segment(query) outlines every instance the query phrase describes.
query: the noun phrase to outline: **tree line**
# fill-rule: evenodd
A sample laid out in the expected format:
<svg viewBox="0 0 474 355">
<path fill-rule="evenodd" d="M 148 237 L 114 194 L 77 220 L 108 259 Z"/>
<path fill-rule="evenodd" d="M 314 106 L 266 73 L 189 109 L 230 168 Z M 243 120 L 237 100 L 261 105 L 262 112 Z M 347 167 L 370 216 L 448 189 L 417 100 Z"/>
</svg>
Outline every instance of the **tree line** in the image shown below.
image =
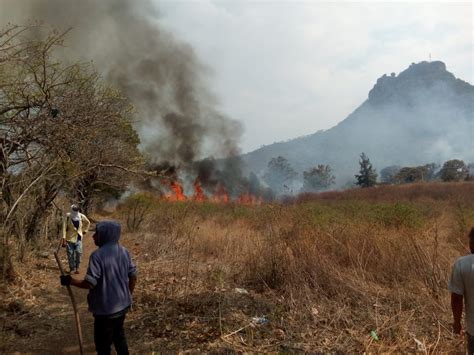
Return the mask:
<svg viewBox="0 0 474 355">
<path fill-rule="evenodd" d="M 428 181 L 442 181 L 446 182 L 453 181 L 461 181 L 471 179 L 470 169 L 474 168 L 474 164 L 466 164 L 463 160 L 455 159 L 446 161 L 442 166 L 435 163 L 431 163 L 423 165 L 411 167 L 391 166 L 385 168 L 380 171 L 382 183 L 399 184 Z"/>
<path fill-rule="evenodd" d="M 363 188 L 375 186 L 380 183 L 385 184 L 402 184 L 418 182 L 437 181 L 445 181 L 443 182 L 471 180 L 470 169 L 474 169 L 474 164 L 467 164 L 463 161 L 458 159 L 447 160 L 442 166 L 433 163 L 412 167 L 390 166 L 383 168 L 380 172 L 380 181 L 378 181 L 379 175 L 371 163 L 369 158 L 365 153 L 361 153 L 359 161 L 359 171 L 355 176 L 354 186 L 359 186 Z M 270 160 L 263 175 L 264 182 L 273 190 L 276 195 L 289 194 L 297 192 L 318 192 L 328 190 L 335 184 L 336 178 L 330 165 L 320 164 L 314 166 L 302 172 L 302 186 L 299 191 L 294 191 L 295 181 L 299 175 L 286 158 L 279 156 Z"/>
</svg>

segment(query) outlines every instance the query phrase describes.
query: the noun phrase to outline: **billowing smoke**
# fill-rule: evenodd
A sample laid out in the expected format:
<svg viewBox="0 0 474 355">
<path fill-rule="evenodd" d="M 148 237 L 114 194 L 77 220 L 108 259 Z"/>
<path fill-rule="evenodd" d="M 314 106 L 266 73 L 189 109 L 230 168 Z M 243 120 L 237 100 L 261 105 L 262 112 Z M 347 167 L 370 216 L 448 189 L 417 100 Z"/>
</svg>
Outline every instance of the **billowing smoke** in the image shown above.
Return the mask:
<svg viewBox="0 0 474 355">
<path fill-rule="evenodd" d="M 150 0 L 20 0 L 0 0 L 0 25 L 4 26 L 8 22 L 22 25 L 34 21 L 42 21 L 46 25 L 63 30 L 72 28 L 66 39 L 66 58 L 73 60 L 93 60 L 94 64 L 109 82 L 120 89 L 130 99 L 137 109 L 135 125 L 141 139 L 142 149 L 153 163 L 165 162 L 174 166 L 185 166 L 196 160 L 211 156 L 225 157 L 237 154 L 241 130 L 240 124 L 220 113 L 216 107 L 216 100 L 205 87 L 205 81 L 208 70 L 197 59 L 191 47 L 180 42 L 169 33 L 160 28 L 158 10 Z"/>
</svg>

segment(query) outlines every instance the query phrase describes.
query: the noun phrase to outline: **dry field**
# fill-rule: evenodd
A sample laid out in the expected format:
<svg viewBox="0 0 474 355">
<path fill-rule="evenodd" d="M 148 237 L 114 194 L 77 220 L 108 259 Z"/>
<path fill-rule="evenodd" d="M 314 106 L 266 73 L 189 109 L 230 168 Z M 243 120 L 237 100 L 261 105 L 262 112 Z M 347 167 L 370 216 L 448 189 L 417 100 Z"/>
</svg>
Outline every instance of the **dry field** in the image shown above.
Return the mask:
<svg viewBox="0 0 474 355">
<path fill-rule="evenodd" d="M 135 296 L 135 306 L 125 322 L 132 352 L 170 351 L 215 352 L 301 352 L 305 351 L 360 352 L 461 352 L 464 345 L 461 338 L 452 335 L 449 294 L 446 288 L 451 265 L 457 257 L 467 253 L 467 232 L 474 224 L 474 183 L 445 183 L 382 187 L 302 196 L 280 204 L 248 205 L 160 201 L 152 195 L 134 196 L 112 212 L 98 211 L 94 217 L 98 219 L 111 218 L 121 220 L 124 226 L 123 243 L 130 249 L 139 269 L 139 282 Z M 37 255 L 53 248 L 54 241 L 41 240 L 31 251 L 25 262 L 16 266 L 19 277 L 5 292 L 0 309 L 0 352 L 58 350 L 58 337 L 68 337 L 69 345 L 75 345 L 73 322 L 65 294 L 58 284 L 54 261 Z M 91 333 L 90 317 L 85 310 L 83 292 L 75 290 L 79 296 L 85 334 Z"/>
</svg>

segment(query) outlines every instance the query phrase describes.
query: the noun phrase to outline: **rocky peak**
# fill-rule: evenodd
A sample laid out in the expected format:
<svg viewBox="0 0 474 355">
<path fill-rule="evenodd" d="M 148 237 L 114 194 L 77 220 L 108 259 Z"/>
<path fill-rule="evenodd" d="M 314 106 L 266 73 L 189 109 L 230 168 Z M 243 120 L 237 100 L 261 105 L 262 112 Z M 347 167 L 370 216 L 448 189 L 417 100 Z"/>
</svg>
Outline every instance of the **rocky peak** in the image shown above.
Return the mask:
<svg viewBox="0 0 474 355">
<path fill-rule="evenodd" d="M 376 84 L 369 93 L 369 103 L 376 105 L 391 103 L 395 100 L 399 102 L 401 98 L 406 97 L 417 91 L 429 89 L 439 84 L 444 87 L 454 87 L 460 85 L 458 82 L 465 83 L 456 79 L 453 74 L 447 71 L 445 63 L 438 61 L 429 62 L 425 61 L 416 64 L 413 63 L 405 70 L 401 72 L 398 76 L 393 73 L 389 76 L 385 74 L 377 80 Z"/>
</svg>

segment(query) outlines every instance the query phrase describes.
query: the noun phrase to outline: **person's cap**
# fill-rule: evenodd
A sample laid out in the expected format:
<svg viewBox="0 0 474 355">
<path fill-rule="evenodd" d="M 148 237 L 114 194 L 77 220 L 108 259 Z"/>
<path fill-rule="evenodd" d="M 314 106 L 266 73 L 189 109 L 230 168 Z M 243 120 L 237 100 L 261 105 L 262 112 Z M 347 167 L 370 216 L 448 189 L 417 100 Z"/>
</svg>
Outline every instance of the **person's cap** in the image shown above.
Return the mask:
<svg viewBox="0 0 474 355">
<path fill-rule="evenodd" d="M 79 209 L 78 205 L 74 204 L 71 205 L 71 210 L 74 211 L 79 211 Z"/>
</svg>

